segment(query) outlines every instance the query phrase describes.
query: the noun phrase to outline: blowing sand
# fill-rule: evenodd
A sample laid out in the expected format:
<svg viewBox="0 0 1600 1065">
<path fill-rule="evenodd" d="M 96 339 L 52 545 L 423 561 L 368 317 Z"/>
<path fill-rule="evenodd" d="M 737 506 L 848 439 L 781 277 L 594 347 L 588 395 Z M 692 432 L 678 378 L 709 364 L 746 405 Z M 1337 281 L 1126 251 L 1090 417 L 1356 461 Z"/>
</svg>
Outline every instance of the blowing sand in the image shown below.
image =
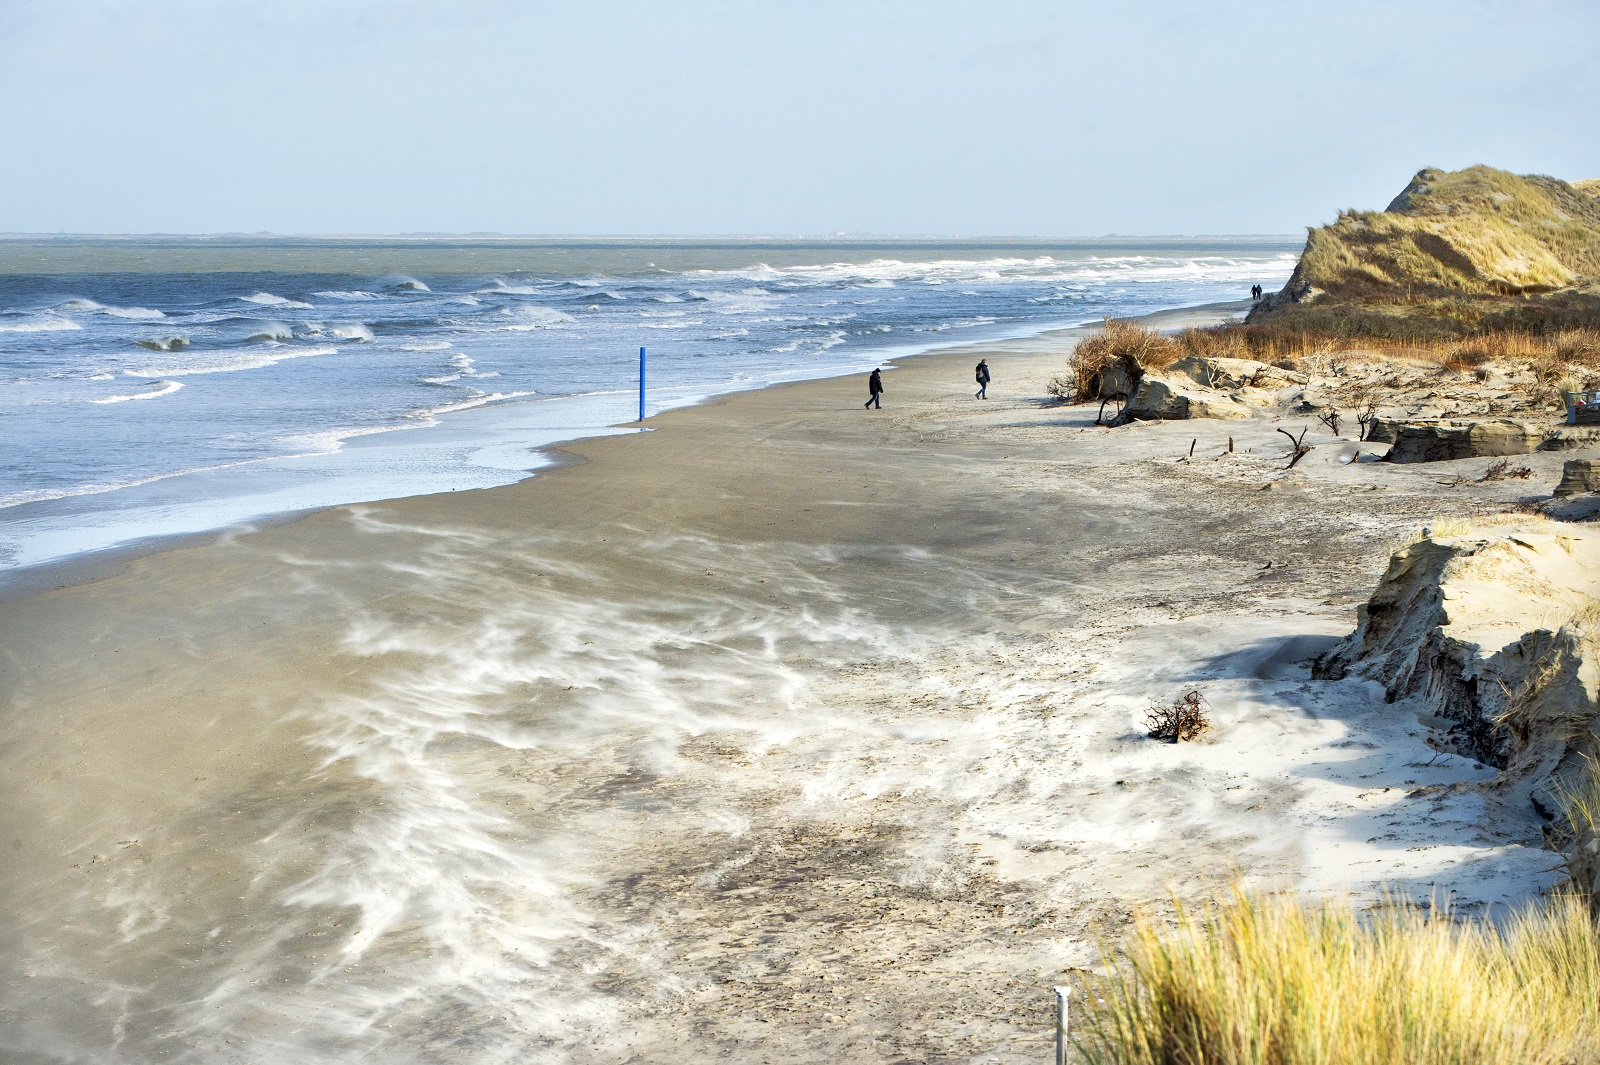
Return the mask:
<svg viewBox="0 0 1600 1065">
<path fill-rule="evenodd" d="M 922 356 L 886 373 L 885 409 L 863 411 L 864 377 L 786 385 L 652 418 L 648 431 L 568 446 L 567 464 L 516 486 L 331 510 L 287 525 L 143 558 L 110 577 L 0 604 L 5 708 L 0 1047 L 12 1062 L 1041 1061 L 1050 1052 L 1052 985 L 1094 967 L 1133 907 L 1205 897 L 1236 871 L 1264 884 L 1447 897 L 1467 913 L 1500 912 L 1558 879 L 1532 814 L 1471 787 L 1492 771 L 1428 746 L 1429 722 L 1365 682 L 1311 682 L 1304 660 L 1350 630 L 1397 537 L 1438 513 L 1489 510 L 1555 485 L 1560 458 L 1531 455 L 1532 481 L 1454 485 L 1443 499 L 1437 469 L 1346 461 L 1359 445 L 1327 440 L 1289 475 L 1270 419 L 1093 427 L 1094 410 L 1043 402 L 1070 335 Z M 1217 724 L 1199 743 L 1168 745 L 1144 737 L 1144 708 L 1200 689 Z M 985 356 L 995 371 L 988 402 L 972 398 L 971 367 Z"/>
</svg>

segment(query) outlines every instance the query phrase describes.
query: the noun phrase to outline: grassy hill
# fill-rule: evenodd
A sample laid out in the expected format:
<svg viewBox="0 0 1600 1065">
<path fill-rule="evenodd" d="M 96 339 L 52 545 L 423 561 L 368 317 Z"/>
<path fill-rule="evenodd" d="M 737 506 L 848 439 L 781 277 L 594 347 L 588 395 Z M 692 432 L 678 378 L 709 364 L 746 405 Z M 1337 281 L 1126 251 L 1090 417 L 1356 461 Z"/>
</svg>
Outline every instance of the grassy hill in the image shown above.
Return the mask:
<svg viewBox="0 0 1600 1065">
<path fill-rule="evenodd" d="M 1287 285 L 1251 314 L 1251 322 L 1275 320 L 1305 328 L 1366 334 L 1461 335 L 1491 328 L 1536 332 L 1600 324 L 1600 179 L 1570 183 L 1546 176 L 1520 176 L 1481 165 L 1453 172 L 1422 169 L 1384 211 L 1343 211 L 1332 224 L 1312 229 L 1299 264 Z"/>
</svg>

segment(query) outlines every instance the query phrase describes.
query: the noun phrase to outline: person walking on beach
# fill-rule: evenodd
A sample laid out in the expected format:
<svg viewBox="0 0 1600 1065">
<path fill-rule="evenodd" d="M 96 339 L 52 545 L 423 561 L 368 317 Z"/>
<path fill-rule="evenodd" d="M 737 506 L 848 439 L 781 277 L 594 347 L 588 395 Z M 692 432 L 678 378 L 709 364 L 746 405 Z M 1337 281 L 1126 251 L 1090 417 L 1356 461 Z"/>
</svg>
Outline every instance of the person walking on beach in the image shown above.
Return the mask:
<svg viewBox="0 0 1600 1065">
<path fill-rule="evenodd" d="M 975 379 L 979 387 L 974 398 L 986 399 L 986 388 L 991 379 L 991 375 L 985 358 L 980 360 L 975 369 Z"/>
<path fill-rule="evenodd" d="M 863 407 L 881 409 L 880 397 L 884 390 L 881 378 L 881 368 L 874 368 L 869 378 L 869 399 Z"/>
</svg>

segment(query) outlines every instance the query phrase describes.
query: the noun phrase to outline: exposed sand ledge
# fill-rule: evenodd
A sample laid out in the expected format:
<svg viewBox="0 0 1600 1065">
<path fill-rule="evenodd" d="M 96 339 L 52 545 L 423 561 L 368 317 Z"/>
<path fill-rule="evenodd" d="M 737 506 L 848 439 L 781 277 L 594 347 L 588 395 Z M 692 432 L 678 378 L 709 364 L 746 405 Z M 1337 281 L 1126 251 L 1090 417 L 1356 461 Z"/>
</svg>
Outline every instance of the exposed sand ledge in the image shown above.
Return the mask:
<svg viewBox="0 0 1600 1065">
<path fill-rule="evenodd" d="M 1300 661 L 1349 631 L 1398 534 L 1442 510 L 1492 510 L 1555 485 L 1562 457 L 1531 455 L 1532 481 L 1453 485 L 1446 505 L 1435 468 L 1340 462 L 1353 446 L 1328 440 L 1286 476 L 1275 420 L 1091 426 L 1096 411 L 1039 402 L 1067 347 L 1060 336 L 919 356 L 886 376 L 885 410 L 863 412 L 860 377 L 746 392 L 651 419 L 652 432 L 566 445 L 578 461 L 510 487 L 335 509 L 275 529 L 139 559 L 112 577 L 0 605 L 7 706 L 5 921 L 0 1026 L 18 1049 L 56 1046 L 136 1060 L 179 1045 L 194 1060 L 239 1053 L 224 1040 L 245 1037 L 266 1061 L 362 1052 L 426 1056 L 446 1045 L 464 1061 L 510 1047 L 551 1060 L 1038 1061 L 1049 1043 L 1049 984 L 1097 958 L 1096 935 L 1116 933 L 1131 906 L 1202 895 L 1234 869 L 1275 884 L 1448 895 L 1467 913 L 1503 908 L 1557 879 L 1534 817 L 1465 787 L 1490 771 L 1427 746 L 1429 727 L 1366 681 L 1313 682 Z M 1143 738 L 1140 711 L 1191 687 L 1206 693 L 1219 726 L 1200 743 L 1170 746 Z M 989 402 L 972 399 L 971 365 L 981 350 L 996 371 Z"/>
</svg>

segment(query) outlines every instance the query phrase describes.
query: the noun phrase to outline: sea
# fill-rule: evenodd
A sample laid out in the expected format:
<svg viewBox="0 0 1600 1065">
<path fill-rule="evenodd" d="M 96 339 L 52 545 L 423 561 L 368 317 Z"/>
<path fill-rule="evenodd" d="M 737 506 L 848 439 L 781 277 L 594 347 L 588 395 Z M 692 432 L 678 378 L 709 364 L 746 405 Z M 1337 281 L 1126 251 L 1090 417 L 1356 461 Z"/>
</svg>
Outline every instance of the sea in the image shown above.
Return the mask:
<svg viewBox="0 0 1600 1065">
<path fill-rule="evenodd" d="M 548 463 L 544 449 L 555 442 L 631 429 L 640 414 L 641 348 L 646 414 L 777 382 L 854 373 L 938 348 L 1030 335 L 1098 320 L 1245 297 L 1251 285 L 1280 286 L 1297 261 L 1298 237 L 1110 238 L 1060 241 L 827 239 L 611 240 L 434 237 L 310 239 L 259 237 L 0 238 L 0 578 L 66 559 L 335 505 L 512 483 Z"/>
</svg>

